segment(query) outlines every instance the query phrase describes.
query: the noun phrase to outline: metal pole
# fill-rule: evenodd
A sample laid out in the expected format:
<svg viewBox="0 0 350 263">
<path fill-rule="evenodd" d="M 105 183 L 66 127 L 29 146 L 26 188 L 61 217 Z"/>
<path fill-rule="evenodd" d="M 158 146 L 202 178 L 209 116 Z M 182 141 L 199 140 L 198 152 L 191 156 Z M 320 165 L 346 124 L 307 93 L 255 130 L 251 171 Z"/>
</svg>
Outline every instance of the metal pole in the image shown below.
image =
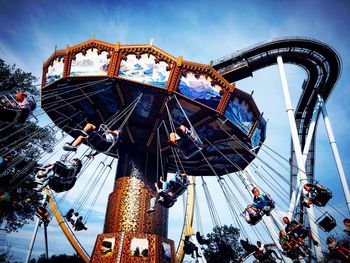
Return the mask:
<svg viewBox="0 0 350 263">
<path fill-rule="evenodd" d="M 297 130 L 297 128 L 294 116 L 294 110 L 291 102 L 287 80 L 286 75 L 284 69 L 282 57 L 278 55 L 277 60 L 278 66 L 282 83 L 282 87 L 286 106 L 286 111 L 288 116 L 294 149 L 298 167 L 297 180 L 297 188 L 299 188 L 300 180 L 305 180 L 307 183 L 307 177 L 305 171 L 305 165 L 303 161 L 301 148 Z M 309 224 L 315 240 L 320 244 L 320 240 L 316 223 L 314 221 L 315 217 L 313 207 L 308 209 Z M 316 256 L 318 262 L 323 262 L 322 250 L 320 245 L 314 247 Z"/>
<path fill-rule="evenodd" d="M 303 159 L 303 167 L 305 167 L 309 151 L 316 126 L 318 116 L 321 109 L 322 103 L 318 98 L 318 101 L 314 109 L 313 113 L 309 127 L 307 136 L 306 141 L 304 147 L 302 159 Z M 294 192 L 296 191 L 294 202 L 290 201 L 290 209 L 293 213 L 295 207 L 298 203 L 298 199 L 299 200 L 302 193 L 302 189 L 299 189 L 300 187 L 297 189 L 292 191 Z M 294 215 L 294 213 L 291 214 Z"/>
<path fill-rule="evenodd" d="M 30 244 L 27 256 L 25 262 L 26 263 L 28 263 L 31 257 L 32 252 L 35 241 L 39 226 L 40 222 L 40 220 L 36 217 L 35 216 L 36 220 L 36 221 L 34 229 L 32 238 Z"/>
<path fill-rule="evenodd" d="M 346 178 L 345 174 L 340 157 L 335 138 L 333 132 L 328 114 L 326 108 L 325 104 L 323 102 L 322 109 L 322 113 L 326 128 L 328 134 L 329 140 L 336 163 L 343 190 L 345 197 L 346 202 L 349 213 L 350 213 L 350 196 L 349 187 Z M 321 101 L 323 101 L 323 99 L 319 94 L 317 98 Z"/>
<path fill-rule="evenodd" d="M 49 254 L 48 256 L 48 244 L 47 229 L 47 225 L 49 225 L 45 222 L 43 222 L 44 226 L 44 230 L 45 246 L 45 257 L 48 261 Z"/>
</svg>

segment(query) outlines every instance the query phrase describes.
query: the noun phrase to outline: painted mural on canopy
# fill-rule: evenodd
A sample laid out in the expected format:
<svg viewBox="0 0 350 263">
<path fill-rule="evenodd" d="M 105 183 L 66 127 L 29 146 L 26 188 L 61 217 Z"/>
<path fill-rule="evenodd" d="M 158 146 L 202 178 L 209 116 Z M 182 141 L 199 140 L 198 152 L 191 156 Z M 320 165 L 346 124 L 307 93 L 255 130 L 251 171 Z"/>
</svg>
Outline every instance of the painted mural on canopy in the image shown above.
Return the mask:
<svg viewBox="0 0 350 263">
<path fill-rule="evenodd" d="M 85 76 L 90 75 L 103 76 L 107 76 L 108 72 L 109 63 L 110 59 L 107 58 L 108 52 L 104 51 L 99 54 L 97 49 L 88 49 L 85 55 L 82 53 L 78 53 L 72 63 L 70 72 L 70 76 Z"/>
<path fill-rule="evenodd" d="M 170 72 L 169 70 L 169 66 L 166 62 L 162 61 L 155 61 L 156 57 L 151 54 L 142 54 L 139 59 L 133 54 L 128 54 L 125 60 L 121 61 L 120 67 L 118 75 L 125 78 L 144 83 L 150 84 L 164 88 L 165 88 L 169 77 Z"/>
<path fill-rule="evenodd" d="M 48 67 L 48 71 L 46 75 L 46 85 L 47 85 L 61 78 L 62 78 L 63 74 L 64 64 L 63 59 L 56 59 L 52 62 L 54 63 Z"/>
<path fill-rule="evenodd" d="M 241 100 L 241 102 L 237 97 L 233 97 L 235 98 L 231 99 L 225 111 L 224 115 L 234 124 L 245 133 L 247 134 L 253 124 L 253 114 L 250 109 L 248 104 L 245 100 Z"/>
<path fill-rule="evenodd" d="M 180 82 L 177 91 L 182 94 L 211 108 L 216 110 L 218 106 L 221 99 L 221 95 L 222 88 L 216 84 L 212 84 L 212 77 L 205 75 L 198 75 L 193 72 L 188 71 L 185 75 L 181 76 Z"/>
</svg>

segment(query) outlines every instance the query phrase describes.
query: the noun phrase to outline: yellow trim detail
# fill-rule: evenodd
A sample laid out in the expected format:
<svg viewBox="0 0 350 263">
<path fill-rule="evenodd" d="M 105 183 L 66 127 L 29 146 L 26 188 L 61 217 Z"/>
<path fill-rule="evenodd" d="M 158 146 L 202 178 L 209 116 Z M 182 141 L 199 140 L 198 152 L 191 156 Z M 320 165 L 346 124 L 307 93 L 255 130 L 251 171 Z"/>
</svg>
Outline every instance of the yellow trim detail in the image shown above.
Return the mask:
<svg viewBox="0 0 350 263">
<path fill-rule="evenodd" d="M 177 263 L 182 263 L 184 256 L 184 242 L 185 236 L 192 235 L 194 234 L 194 231 L 192 227 L 193 221 L 194 212 L 195 196 L 195 177 L 193 176 L 189 176 L 190 184 L 188 187 L 187 197 L 186 212 L 184 222 L 183 231 L 181 236 L 181 240 L 179 245 L 177 254 L 176 259 L 177 257 Z"/>
</svg>

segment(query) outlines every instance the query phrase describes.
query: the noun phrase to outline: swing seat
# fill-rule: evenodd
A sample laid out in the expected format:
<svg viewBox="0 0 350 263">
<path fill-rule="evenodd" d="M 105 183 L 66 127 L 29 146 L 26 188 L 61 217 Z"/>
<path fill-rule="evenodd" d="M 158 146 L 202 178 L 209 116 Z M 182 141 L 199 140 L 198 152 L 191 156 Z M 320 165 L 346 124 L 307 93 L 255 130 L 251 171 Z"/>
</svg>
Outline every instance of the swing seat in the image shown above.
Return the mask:
<svg viewBox="0 0 350 263">
<path fill-rule="evenodd" d="M 62 178 L 55 176 L 54 176 L 49 179 L 49 187 L 57 193 L 67 191 L 73 188 L 77 179 L 75 178 L 77 177 L 67 178 Z"/>
<path fill-rule="evenodd" d="M 327 189 L 323 189 L 325 190 L 321 190 L 317 196 L 313 201 L 313 204 L 320 207 L 324 207 L 333 196 L 331 191 Z"/>
<path fill-rule="evenodd" d="M 60 177 L 64 177 L 68 178 L 71 177 L 75 177 L 74 172 L 75 172 L 74 169 L 72 169 L 68 168 L 65 164 L 59 161 L 58 161 L 54 164 L 53 168 L 53 172 L 54 172 L 56 176 Z"/>
<path fill-rule="evenodd" d="M 248 211 L 247 212 L 246 210 L 241 213 L 242 218 L 243 216 L 245 220 L 248 224 L 253 225 L 255 225 L 261 221 L 262 217 L 263 216 L 259 213 L 258 213 L 254 216 L 250 215 Z M 249 216 L 249 220 L 247 219 L 247 215 Z"/>
<path fill-rule="evenodd" d="M 118 140 L 117 139 L 112 141 L 107 141 L 104 135 L 105 131 L 99 129 L 97 132 L 93 132 L 88 138 L 88 142 L 96 151 L 101 152 L 109 152 L 116 144 Z"/>
<path fill-rule="evenodd" d="M 167 208 L 169 208 L 173 206 L 177 200 L 177 198 L 181 195 L 187 190 L 187 186 L 189 185 L 189 181 L 186 179 L 178 175 L 176 175 L 175 180 L 176 181 L 170 181 L 170 184 L 168 189 L 164 190 L 159 193 L 160 196 L 163 197 L 163 200 L 158 200 L 158 203 Z"/>
<path fill-rule="evenodd" d="M 271 198 L 270 202 L 269 200 L 267 206 L 266 205 L 263 209 L 259 210 L 259 212 L 261 215 L 262 217 L 265 213 L 265 215 L 269 215 L 271 212 L 275 207 L 275 203 Z"/>
<path fill-rule="evenodd" d="M 176 198 L 181 195 L 186 191 L 189 184 L 189 182 L 187 178 L 181 178 L 180 174 L 175 176 L 175 181 L 170 181 L 170 185 L 169 188 L 164 192 L 170 192 L 174 195 L 172 196 L 176 196 Z"/>
<path fill-rule="evenodd" d="M 192 131 L 188 131 L 183 134 L 177 142 L 177 150 L 180 156 L 184 158 L 185 159 L 189 159 L 198 153 L 198 152 L 204 148 L 204 146 L 202 142 L 198 136 Z"/>
<path fill-rule="evenodd" d="M 317 223 L 318 225 L 323 231 L 328 232 L 329 232 L 334 229 L 337 225 L 336 220 L 330 215 L 327 212 L 317 220 L 318 223 Z M 319 221 L 320 219 L 320 222 L 318 222 Z"/>
<path fill-rule="evenodd" d="M 173 198 L 172 196 L 171 198 L 168 194 L 168 192 L 164 191 L 162 191 L 158 194 L 164 199 L 162 200 L 158 200 L 157 202 L 161 205 L 166 208 L 169 208 L 173 206 L 177 200 L 177 199 L 174 194 Z"/>
<path fill-rule="evenodd" d="M 19 109 L 13 109 L 2 107 L 0 107 L 0 120 L 1 122 L 12 123 L 24 123 L 28 117 L 30 113 L 30 111 L 26 109 L 21 110 Z"/>
</svg>

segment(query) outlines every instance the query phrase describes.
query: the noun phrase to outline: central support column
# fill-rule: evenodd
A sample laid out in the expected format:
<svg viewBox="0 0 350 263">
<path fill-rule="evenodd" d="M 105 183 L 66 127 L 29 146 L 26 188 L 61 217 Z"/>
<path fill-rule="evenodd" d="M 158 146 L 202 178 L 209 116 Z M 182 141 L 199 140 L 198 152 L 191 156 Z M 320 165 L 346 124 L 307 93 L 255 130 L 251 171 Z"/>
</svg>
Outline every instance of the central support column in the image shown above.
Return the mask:
<svg viewBox="0 0 350 263">
<path fill-rule="evenodd" d="M 128 149 L 122 149 L 119 151 L 120 159 L 119 157 L 114 189 L 109 198 L 106 215 L 103 234 L 98 235 L 90 262 L 171 262 L 175 263 L 175 254 L 174 241 L 167 239 L 168 215 L 168 210 L 156 204 L 156 211 L 152 213 L 146 213 L 150 206 L 150 200 L 155 194 L 155 189 L 154 184 L 157 180 L 157 161 L 155 155 L 149 152 L 139 152 Z"/>
</svg>

